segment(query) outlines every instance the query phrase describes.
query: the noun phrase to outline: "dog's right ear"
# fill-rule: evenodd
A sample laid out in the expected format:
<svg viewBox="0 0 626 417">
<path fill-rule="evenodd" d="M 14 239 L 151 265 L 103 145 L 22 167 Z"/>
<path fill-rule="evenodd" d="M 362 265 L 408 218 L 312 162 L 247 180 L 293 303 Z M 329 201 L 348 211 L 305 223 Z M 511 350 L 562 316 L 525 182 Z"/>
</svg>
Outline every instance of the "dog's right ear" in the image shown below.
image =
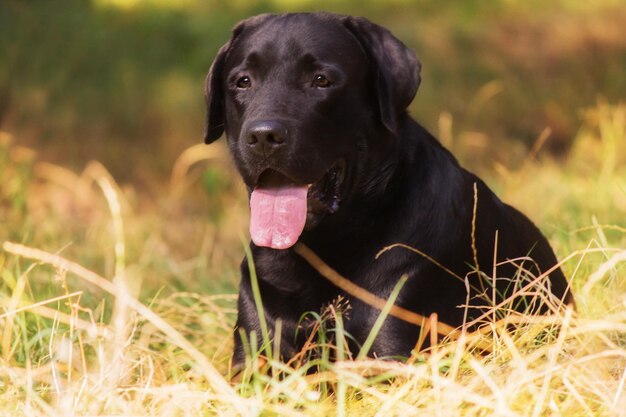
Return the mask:
<svg viewBox="0 0 626 417">
<path fill-rule="evenodd" d="M 205 131 L 205 143 L 209 144 L 220 138 L 224 131 L 224 88 L 222 84 L 222 73 L 225 61 L 232 44 L 243 29 L 243 23 L 239 23 L 233 30 L 233 34 L 230 40 L 220 48 L 208 72 L 205 83 L 205 100 L 207 108 Z"/>
<path fill-rule="evenodd" d="M 233 29 L 231 39 L 220 48 L 208 72 L 205 83 L 205 99 L 207 108 L 205 132 L 205 143 L 209 144 L 220 138 L 224 131 L 225 124 L 224 91 L 224 87 L 222 84 L 222 73 L 226 60 L 231 49 L 244 29 L 253 26 L 257 26 L 274 15 L 264 14 L 249 18 L 238 23 Z"/>
</svg>

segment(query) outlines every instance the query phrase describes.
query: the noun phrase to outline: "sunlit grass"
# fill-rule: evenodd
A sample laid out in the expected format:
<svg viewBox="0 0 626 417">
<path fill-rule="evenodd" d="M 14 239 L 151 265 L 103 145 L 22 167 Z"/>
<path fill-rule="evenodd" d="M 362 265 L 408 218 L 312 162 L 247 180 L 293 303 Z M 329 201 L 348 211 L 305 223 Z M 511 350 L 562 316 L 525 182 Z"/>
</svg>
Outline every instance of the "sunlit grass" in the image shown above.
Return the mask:
<svg viewBox="0 0 626 417">
<path fill-rule="evenodd" d="M 601 104 L 587 110 L 570 157 L 562 161 L 551 160 L 537 146 L 518 169 L 496 166 L 489 179 L 502 197 L 530 215 L 547 235 L 558 254 L 576 295 L 577 309 L 533 318 L 514 328 L 494 322 L 478 333 L 462 333 L 425 352 L 416 352 L 407 363 L 349 357 L 341 327 L 347 306 L 339 304 L 317 314 L 320 338 L 311 342 L 299 358 L 285 365 L 272 356 L 272 346 L 252 346 L 247 366 L 237 382 L 228 380 L 236 295 L 236 267 L 244 251 L 239 240 L 247 219 L 243 190 L 228 182 L 205 200 L 192 197 L 203 192 L 200 165 L 227 170 L 224 153 L 200 148 L 189 149 L 174 167 L 170 187 L 146 197 L 128 186 L 119 186 L 102 165 L 93 162 L 80 174 L 37 160 L 35 152 L 12 145 L 9 135 L 0 137 L 0 239 L 4 242 L 0 262 L 0 414 L 23 416 L 116 415 L 158 416 L 255 415 L 308 416 L 490 416 L 626 416 L 626 126 L 626 106 Z M 211 204 L 227 204 L 229 211 L 213 219 Z M 457 151 L 465 157 L 462 142 Z"/>
</svg>

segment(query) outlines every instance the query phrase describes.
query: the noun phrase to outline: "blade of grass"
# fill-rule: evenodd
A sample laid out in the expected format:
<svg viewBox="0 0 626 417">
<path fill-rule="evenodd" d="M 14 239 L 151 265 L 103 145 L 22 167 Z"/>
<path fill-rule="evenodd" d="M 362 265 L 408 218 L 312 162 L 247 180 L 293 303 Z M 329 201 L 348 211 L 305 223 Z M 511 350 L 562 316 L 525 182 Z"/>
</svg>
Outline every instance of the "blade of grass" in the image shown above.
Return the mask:
<svg viewBox="0 0 626 417">
<path fill-rule="evenodd" d="M 335 311 L 334 314 L 336 329 L 335 328 L 336 338 L 336 349 L 337 361 L 340 363 L 345 360 L 345 342 L 344 335 L 345 333 L 341 314 Z M 337 382 L 336 401 L 337 417 L 344 417 L 346 414 L 346 383 L 343 378 L 338 377 Z"/>
<path fill-rule="evenodd" d="M 125 236 L 122 215 L 120 200 L 116 191 L 117 185 L 106 169 L 97 162 L 92 162 L 95 181 L 101 189 L 108 204 L 113 225 L 114 236 L 115 272 L 112 282 L 117 288 L 113 313 L 113 342 L 108 345 L 110 349 L 108 353 L 111 365 L 109 382 L 114 385 L 120 382 L 124 375 L 121 361 L 114 359 L 123 357 L 126 344 L 130 336 L 130 326 L 132 320 L 126 299 L 129 295 L 125 276 L 126 252 Z"/>
<path fill-rule="evenodd" d="M 393 289 L 386 303 L 371 329 L 357 356 L 356 360 L 364 359 L 367 355 L 374 341 L 381 329 L 399 294 L 402 288 L 408 280 L 408 275 L 403 275 Z"/>
<path fill-rule="evenodd" d="M 246 241 L 244 244 L 245 251 L 249 272 L 253 296 L 259 319 L 263 341 L 259 347 L 260 352 L 261 351 L 265 350 L 267 358 L 272 358 L 270 337 L 262 300 L 253 257 L 249 246 Z"/>
</svg>

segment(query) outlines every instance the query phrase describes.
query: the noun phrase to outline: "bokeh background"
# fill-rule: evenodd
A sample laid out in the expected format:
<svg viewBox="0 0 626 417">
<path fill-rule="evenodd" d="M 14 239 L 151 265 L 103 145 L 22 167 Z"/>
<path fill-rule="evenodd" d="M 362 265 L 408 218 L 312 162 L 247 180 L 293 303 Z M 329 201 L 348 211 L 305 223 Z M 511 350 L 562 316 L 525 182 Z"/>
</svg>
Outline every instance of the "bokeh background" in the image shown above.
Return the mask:
<svg viewBox="0 0 626 417">
<path fill-rule="evenodd" d="M 340 13 L 362 15 L 390 28 L 397 36 L 418 53 L 423 65 L 423 83 L 411 110 L 417 119 L 437 134 L 441 115 L 450 114 L 455 131 L 488 132 L 489 140 L 481 135 L 462 138 L 473 146 L 476 153 L 514 164 L 517 149 L 530 148 L 546 127 L 552 130 L 546 148 L 558 156 L 566 153 L 580 124 L 580 110 L 602 99 L 615 103 L 626 95 L 626 3 L 619 0 L 504 0 L 500 1 L 456 0 L 442 2 L 431 0 L 267 0 L 261 1 L 247 0 L 63 0 L 1 0 L 0 11 L 0 129 L 12 133 L 20 143 L 36 149 L 47 158 L 81 168 L 88 159 L 99 159 L 121 180 L 168 173 L 175 158 L 188 146 L 201 141 L 203 125 L 203 79 L 217 49 L 228 39 L 231 28 L 238 20 L 257 13 L 323 9 Z"/>
<path fill-rule="evenodd" d="M 111 276 L 114 263 L 110 218 L 101 197 L 78 193 L 80 180 L 107 171 L 123 190 L 129 265 L 136 267 L 138 279 L 149 292 L 161 285 L 202 291 L 233 290 L 247 227 L 246 195 L 224 151 L 223 141 L 212 145 L 206 154 L 183 157 L 181 176 L 172 172 L 186 149 L 202 143 L 204 124 L 203 80 L 218 48 L 230 37 L 230 29 L 241 19 L 257 13 L 322 10 L 365 16 L 388 28 L 419 54 L 423 67 L 422 85 L 410 109 L 414 117 L 442 140 L 466 166 L 482 175 L 506 200 L 522 208 L 551 238 L 588 225 L 591 220 L 580 206 L 596 201 L 591 195 L 575 193 L 581 182 L 553 183 L 549 177 L 570 162 L 588 164 L 585 155 L 615 164 L 624 158 L 607 155 L 621 148 L 611 145 L 605 151 L 592 151 L 608 141 L 590 140 L 574 159 L 570 156 L 581 126 L 597 130 L 602 111 L 589 110 L 617 104 L 626 96 L 626 3 L 622 0 L 445 0 L 314 0 L 62 0 L 0 0 L 0 130 L 3 134 L 1 237 L 58 252 Z M 513 181 L 508 173 L 518 173 L 530 159 L 551 162 L 538 179 L 527 173 Z M 601 223 L 618 222 L 624 216 L 604 197 L 597 198 L 604 202 Z M 553 243 L 560 256 L 568 253 L 567 237 Z M 561 198 L 551 210 L 550 197 Z"/>
</svg>

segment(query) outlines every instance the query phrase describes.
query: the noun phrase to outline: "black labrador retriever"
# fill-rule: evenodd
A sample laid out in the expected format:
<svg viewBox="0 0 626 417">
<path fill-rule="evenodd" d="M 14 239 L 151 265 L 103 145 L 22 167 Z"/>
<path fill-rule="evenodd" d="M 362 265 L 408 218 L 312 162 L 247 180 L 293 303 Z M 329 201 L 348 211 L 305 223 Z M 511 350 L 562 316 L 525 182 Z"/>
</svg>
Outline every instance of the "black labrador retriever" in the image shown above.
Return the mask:
<svg viewBox="0 0 626 417">
<path fill-rule="evenodd" d="M 205 143 L 214 142 L 225 130 L 230 151 L 249 192 L 251 249 L 270 334 L 281 321 L 280 355 L 287 360 L 299 352 L 309 335 L 300 322 L 306 312 L 318 312 L 342 294 L 352 306 L 344 328 L 353 338 L 353 351 L 364 341 L 381 311 L 333 286 L 293 249 L 297 241 L 306 245 L 334 269 L 355 284 L 380 297 L 387 298 L 402 275 L 409 277 L 395 304 L 426 317 L 436 312 L 440 321 L 456 327 L 482 315 L 487 308 L 504 301 L 523 286 L 525 294 L 506 304 L 512 310 L 541 310 L 532 299 L 532 280 L 544 274 L 542 283 L 558 299 L 571 302 L 568 286 L 548 242 L 526 216 L 500 201 L 480 179 L 464 169 L 436 139 L 406 113 L 420 83 L 420 63 L 413 52 L 387 30 L 364 19 L 320 12 L 254 16 L 236 25 L 231 40 L 220 49 L 206 79 L 207 120 Z M 419 327 L 391 316 L 385 321 L 368 354 L 379 357 L 407 357 L 418 341 Z M 238 306 L 238 315 L 233 362 L 240 365 L 246 357 L 242 338 L 261 335 L 259 316 L 254 301 L 248 264 L 244 259 Z M 420 252 L 394 248 L 376 259 L 380 249 L 400 242 Z"/>
</svg>

